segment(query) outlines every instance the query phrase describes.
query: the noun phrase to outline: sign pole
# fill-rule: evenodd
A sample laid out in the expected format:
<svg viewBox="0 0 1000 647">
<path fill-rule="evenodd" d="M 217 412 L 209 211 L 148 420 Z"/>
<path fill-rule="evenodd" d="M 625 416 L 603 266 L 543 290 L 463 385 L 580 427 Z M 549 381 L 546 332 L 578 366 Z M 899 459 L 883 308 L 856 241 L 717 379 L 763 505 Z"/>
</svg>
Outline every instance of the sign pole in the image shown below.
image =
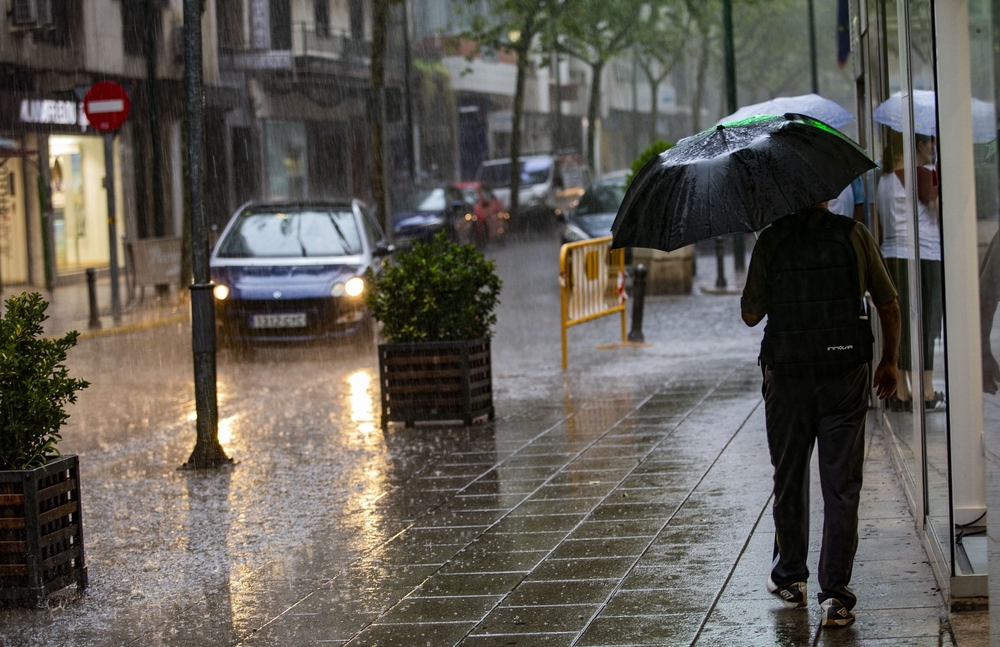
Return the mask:
<svg viewBox="0 0 1000 647">
<path fill-rule="evenodd" d="M 120 324 L 122 312 L 119 285 L 118 239 L 116 223 L 114 168 L 114 140 L 116 131 L 125 121 L 130 110 L 130 101 L 124 88 L 118 83 L 111 81 L 100 81 L 91 86 L 84 97 L 84 111 L 91 126 L 104 134 L 105 172 L 104 186 L 107 194 L 107 203 L 109 238 L 109 256 L 112 311 L 115 324 Z"/>
<path fill-rule="evenodd" d="M 119 325 L 122 313 L 119 286 L 119 266 L 118 262 L 115 200 L 114 165 L 114 132 L 105 132 L 104 137 L 105 169 L 105 187 L 107 195 L 108 226 L 109 232 L 110 260 L 111 303 L 114 323 Z"/>
</svg>

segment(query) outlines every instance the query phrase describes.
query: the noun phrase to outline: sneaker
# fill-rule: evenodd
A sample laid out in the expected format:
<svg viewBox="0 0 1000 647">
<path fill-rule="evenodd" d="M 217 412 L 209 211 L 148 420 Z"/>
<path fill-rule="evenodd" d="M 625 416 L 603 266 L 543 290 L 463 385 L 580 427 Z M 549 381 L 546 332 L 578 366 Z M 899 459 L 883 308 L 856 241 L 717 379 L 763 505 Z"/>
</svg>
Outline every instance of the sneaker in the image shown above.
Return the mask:
<svg viewBox="0 0 1000 647">
<path fill-rule="evenodd" d="M 821 626 L 826 627 L 844 627 L 855 623 L 855 612 L 846 608 L 837 598 L 829 598 L 820 604 L 822 613 Z"/>
<path fill-rule="evenodd" d="M 766 585 L 767 591 L 776 597 L 780 599 L 787 608 L 798 608 L 805 607 L 807 603 L 806 582 L 796 582 L 786 586 L 781 587 L 774 583 L 769 576 Z"/>
<path fill-rule="evenodd" d="M 933 397 L 929 400 L 925 400 L 925 411 L 944 411 L 946 408 L 945 395 L 941 392 L 934 392 Z"/>
</svg>

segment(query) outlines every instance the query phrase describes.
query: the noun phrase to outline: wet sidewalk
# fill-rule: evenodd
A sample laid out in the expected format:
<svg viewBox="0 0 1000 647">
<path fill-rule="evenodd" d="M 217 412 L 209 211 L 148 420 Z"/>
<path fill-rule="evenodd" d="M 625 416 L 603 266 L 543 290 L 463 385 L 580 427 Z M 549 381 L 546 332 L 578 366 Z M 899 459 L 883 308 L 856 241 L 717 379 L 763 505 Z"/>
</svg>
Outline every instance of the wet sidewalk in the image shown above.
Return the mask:
<svg viewBox="0 0 1000 647">
<path fill-rule="evenodd" d="M 764 590 L 772 551 L 771 483 L 756 355 L 760 332 L 738 323 L 738 294 L 647 297 L 646 347 L 598 351 L 595 345 L 615 339 L 618 323 L 610 318 L 571 331 L 570 372 L 559 370 L 558 328 L 550 291 L 532 272 L 510 271 L 552 251 L 546 242 L 497 254 L 506 296 L 494 342 L 496 422 L 465 427 L 434 424 L 379 431 L 377 365 L 370 349 L 274 351 L 247 358 L 219 355 L 220 439 L 235 465 L 205 474 L 177 471 L 191 449 L 189 325 L 184 322 L 82 340 L 71 368 L 96 376 L 66 428 L 64 450 L 81 456 L 90 587 L 83 597 L 55 596 L 48 610 L 0 611 L 0 645 L 474 646 L 833 645 L 986 645 L 985 630 L 957 636 L 916 532 L 881 433 L 869 425 L 858 554 L 852 586 L 859 596 L 857 624 L 842 630 L 820 630 L 815 575 L 809 581 L 810 605 L 789 611 Z M 822 513 L 814 459 L 810 571 L 816 572 Z M 78 316 L 53 312 L 55 323 Z M 116 402 L 123 390 L 137 399 Z"/>
<path fill-rule="evenodd" d="M 130 298 L 123 281 L 120 290 L 121 313 L 118 321 L 112 316 L 110 279 L 103 277 L 95 281 L 97 309 L 97 325 L 93 327 L 87 283 L 79 283 L 57 286 L 50 292 L 42 288 L 21 285 L 5 286 L 0 290 L 0 301 L 5 301 L 12 296 L 17 296 L 25 292 L 38 292 L 50 304 L 46 312 L 49 318 L 43 325 L 46 336 L 60 336 L 71 330 L 81 332 L 81 338 L 131 332 L 159 325 L 176 324 L 190 319 L 188 302 L 178 299 L 177 288 L 172 286 L 170 293 L 158 298 L 151 287 L 141 292 L 137 290 L 134 299 Z"/>
</svg>

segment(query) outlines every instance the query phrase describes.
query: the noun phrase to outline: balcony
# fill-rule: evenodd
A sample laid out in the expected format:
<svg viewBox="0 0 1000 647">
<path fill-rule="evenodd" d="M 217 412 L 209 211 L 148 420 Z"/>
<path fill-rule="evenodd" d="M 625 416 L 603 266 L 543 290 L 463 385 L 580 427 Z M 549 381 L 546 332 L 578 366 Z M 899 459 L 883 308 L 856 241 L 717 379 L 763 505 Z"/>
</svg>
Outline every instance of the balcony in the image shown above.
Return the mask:
<svg viewBox="0 0 1000 647">
<path fill-rule="evenodd" d="M 367 67 L 370 61 L 371 41 L 353 39 L 348 32 L 329 29 L 317 29 L 316 23 L 298 23 L 292 26 L 291 39 L 286 32 L 284 40 L 291 43 L 291 49 L 229 49 L 220 51 L 221 64 L 229 69 L 240 71 L 295 71 L 305 67 L 314 69 L 318 66 L 332 65 L 337 68 Z"/>
</svg>

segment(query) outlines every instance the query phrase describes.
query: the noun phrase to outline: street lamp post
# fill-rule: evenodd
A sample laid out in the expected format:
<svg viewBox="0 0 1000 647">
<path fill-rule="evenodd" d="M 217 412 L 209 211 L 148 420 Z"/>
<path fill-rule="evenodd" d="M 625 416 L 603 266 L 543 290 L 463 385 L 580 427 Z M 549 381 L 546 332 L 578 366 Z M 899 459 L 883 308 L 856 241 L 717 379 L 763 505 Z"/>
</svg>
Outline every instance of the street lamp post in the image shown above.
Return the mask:
<svg viewBox="0 0 1000 647">
<path fill-rule="evenodd" d="M 185 105 L 187 132 L 186 152 L 189 172 L 188 190 L 191 228 L 192 264 L 193 283 L 191 287 L 192 337 L 196 410 L 196 445 L 184 467 L 190 469 L 214 468 L 231 462 L 218 442 L 218 423 L 216 369 L 215 306 L 209 264 L 208 233 L 204 210 L 204 92 L 202 74 L 202 48 L 201 11 L 203 0 L 183 0 L 183 21 Z"/>
</svg>

